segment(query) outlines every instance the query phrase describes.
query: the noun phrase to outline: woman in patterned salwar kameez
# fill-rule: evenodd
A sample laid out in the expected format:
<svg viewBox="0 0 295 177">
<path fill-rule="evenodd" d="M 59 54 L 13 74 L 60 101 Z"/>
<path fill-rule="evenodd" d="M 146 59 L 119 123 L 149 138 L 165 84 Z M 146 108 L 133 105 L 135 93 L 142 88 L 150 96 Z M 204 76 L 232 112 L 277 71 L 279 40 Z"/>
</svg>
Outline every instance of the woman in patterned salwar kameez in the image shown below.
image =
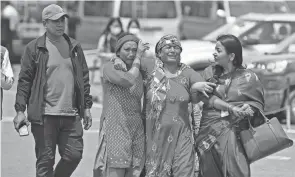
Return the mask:
<svg viewBox="0 0 295 177">
<path fill-rule="evenodd" d="M 214 94 L 232 105 L 241 106 L 249 113 L 246 117 L 234 115 L 229 112 L 223 112 L 212 108 L 211 104 L 205 103 L 203 106 L 202 116 L 200 124 L 200 128 L 195 140 L 198 153 L 200 157 L 200 177 L 250 177 L 250 164 L 248 161 L 240 139 L 240 132 L 245 129 L 249 129 L 248 117 L 255 126 L 259 123 L 260 119 L 253 119 L 253 117 L 258 117 L 264 106 L 263 87 L 255 73 L 246 69 L 242 65 L 243 61 L 242 56 L 242 47 L 240 41 L 234 35 L 224 35 L 217 38 L 214 56 L 216 61 L 216 65 L 206 68 L 203 74 L 205 80 L 213 82 L 217 84 Z"/>
<path fill-rule="evenodd" d="M 141 69 L 144 82 L 144 110 L 146 143 L 146 152 L 145 177 L 168 177 L 172 176 L 179 177 L 195 177 L 195 156 L 193 135 L 192 128 L 192 122 L 190 121 L 188 107 L 189 103 L 195 101 L 197 97 L 193 96 L 197 92 L 210 92 L 215 84 L 205 83 L 200 74 L 184 64 L 180 63 L 180 54 L 182 50 L 181 45 L 177 38 L 172 35 L 166 35 L 160 39 L 156 46 L 157 59 L 143 59 L 141 62 Z M 215 103 L 216 109 L 226 109 L 227 103 L 222 104 L 212 97 L 210 101 Z"/>
<path fill-rule="evenodd" d="M 115 70 L 113 63 L 111 62 L 106 63 L 103 68 L 103 83 L 106 89 L 106 94 L 100 122 L 99 143 L 99 147 L 95 161 L 94 168 L 94 177 L 138 177 L 140 174 L 144 165 L 144 131 L 143 122 L 141 116 L 141 98 L 143 94 L 143 86 L 142 77 L 139 71 L 140 63 L 140 59 L 148 46 L 140 42 L 138 38 L 131 34 L 123 34 L 116 43 L 116 55 L 122 59 L 126 65 L 128 71 L 126 72 Z"/>
</svg>

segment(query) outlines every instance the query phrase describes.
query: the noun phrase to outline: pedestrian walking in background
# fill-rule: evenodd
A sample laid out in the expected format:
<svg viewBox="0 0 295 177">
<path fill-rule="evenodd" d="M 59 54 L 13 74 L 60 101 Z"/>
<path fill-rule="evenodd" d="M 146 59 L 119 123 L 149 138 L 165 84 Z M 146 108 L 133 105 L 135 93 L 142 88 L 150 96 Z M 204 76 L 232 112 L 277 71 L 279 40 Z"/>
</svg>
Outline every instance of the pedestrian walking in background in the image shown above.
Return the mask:
<svg viewBox="0 0 295 177">
<path fill-rule="evenodd" d="M 138 20 L 138 19 L 137 19 L 134 18 L 130 20 L 127 26 L 127 32 L 128 32 L 132 34 L 133 34 L 139 38 L 140 38 L 140 31 L 141 29 L 140 24 Z"/>
<path fill-rule="evenodd" d="M 117 42 L 119 36 L 124 32 L 121 20 L 120 18 L 115 18 L 111 17 L 106 27 L 103 32 L 99 38 L 97 50 L 97 55 L 100 60 L 100 67 L 102 68 L 104 64 L 108 62 L 115 53 L 116 42 Z M 103 74 L 101 68 L 100 71 L 100 75 L 101 85 L 105 85 L 103 83 Z M 104 95 L 105 89 L 106 88 L 102 87 L 102 93 L 103 97 L 102 100 L 104 100 Z"/>
<path fill-rule="evenodd" d="M 111 17 L 106 27 L 99 38 L 97 50 L 98 50 L 98 54 L 103 53 L 115 53 L 116 42 L 117 42 L 119 36 L 124 32 L 122 24 L 121 19 L 117 17 L 118 18 Z"/>
<path fill-rule="evenodd" d="M 21 125 L 31 123 L 31 129 L 35 142 L 35 151 L 37 160 L 36 165 L 36 177 L 70 177 L 78 165 L 82 158 L 83 148 L 83 127 L 81 121 L 82 117 L 84 120 L 84 129 L 86 130 L 90 128 L 92 124 L 90 109 L 92 105 L 92 99 L 90 94 L 89 73 L 81 45 L 75 40 L 70 38 L 64 33 L 65 27 L 65 18 L 68 16 L 60 6 L 52 4 L 44 8 L 42 15 L 43 24 L 46 31 L 44 35 L 30 42 L 25 48 L 21 61 L 21 68 L 17 88 L 15 107 L 17 114 L 14 120 L 15 129 L 18 131 Z M 54 170 L 56 149 L 57 144 L 61 158 Z M 27 118 L 24 114 L 27 106 Z"/>
<path fill-rule="evenodd" d="M 8 1 L 1 1 L 1 45 L 5 47 L 9 52 L 9 56 L 11 60 L 15 58 L 13 47 L 13 39 L 16 39 L 17 37 L 17 26 L 19 23 L 19 14 L 15 7 Z"/>
<path fill-rule="evenodd" d="M 95 160 L 94 173 L 94 177 L 139 177 L 144 165 L 145 160 L 144 155 L 144 149 L 145 139 L 143 123 L 141 111 L 141 100 L 143 93 L 143 83 L 141 74 L 139 70 L 140 61 L 144 53 L 148 48 L 148 46 L 142 43 L 136 36 L 129 33 L 127 33 L 120 36 L 116 45 L 116 55 L 121 58 L 127 67 L 126 71 L 116 70 L 113 63 L 109 61 L 102 68 L 103 72 L 104 86 L 106 88 L 104 104 L 100 122 L 99 141 L 99 149 Z"/>
<path fill-rule="evenodd" d="M 1 60 L 1 101 L 0 105 L 1 109 L 1 114 L 0 112 L 1 119 L 2 121 L 2 110 L 3 94 L 3 90 L 7 90 L 11 89 L 12 86 L 14 82 L 14 76 L 12 68 L 10 61 L 9 55 L 9 51 L 4 47 L 2 45 L 0 50 Z"/>
<path fill-rule="evenodd" d="M 20 20 L 19 13 L 15 7 L 10 3 L 12 2 L 6 1 L 1 1 L 1 15 L 4 19 L 5 18 L 9 19 L 9 27 L 12 33 L 12 37 L 14 40 L 17 36 L 16 31 L 17 33 L 17 26 Z"/>
</svg>

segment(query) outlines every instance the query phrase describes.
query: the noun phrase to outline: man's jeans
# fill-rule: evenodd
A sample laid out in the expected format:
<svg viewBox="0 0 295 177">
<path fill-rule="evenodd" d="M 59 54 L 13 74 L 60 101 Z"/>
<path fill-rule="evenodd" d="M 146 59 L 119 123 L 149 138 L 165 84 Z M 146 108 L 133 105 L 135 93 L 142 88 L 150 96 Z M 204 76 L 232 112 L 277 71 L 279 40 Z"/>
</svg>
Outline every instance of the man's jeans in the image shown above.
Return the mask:
<svg viewBox="0 0 295 177">
<path fill-rule="evenodd" d="M 48 116 L 46 115 L 43 117 L 44 123 L 43 125 L 33 124 L 31 130 L 35 140 L 35 151 L 37 160 L 36 165 L 36 177 L 70 177 L 78 165 L 82 158 L 83 148 L 83 129 L 80 117 L 78 116 L 74 117 L 64 116 Z M 58 145 L 59 153 L 61 158 L 53 173 L 53 168 L 55 161 L 56 145 Z"/>
</svg>

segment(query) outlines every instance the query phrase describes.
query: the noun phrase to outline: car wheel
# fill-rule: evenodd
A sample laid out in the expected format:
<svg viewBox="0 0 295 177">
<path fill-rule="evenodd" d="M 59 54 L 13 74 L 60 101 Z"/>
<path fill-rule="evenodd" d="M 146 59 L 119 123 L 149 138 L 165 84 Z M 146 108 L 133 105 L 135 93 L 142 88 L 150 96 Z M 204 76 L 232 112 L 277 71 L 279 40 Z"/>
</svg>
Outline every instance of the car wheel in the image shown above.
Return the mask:
<svg viewBox="0 0 295 177">
<path fill-rule="evenodd" d="M 291 124 L 295 124 L 295 90 L 293 90 L 292 92 L 291 90 L 289 97 L 291 105 L 290 104 L 291 108 Z M 285 105 L 287 105 L 287 101 L 286 99 Z M 287 115 L 286 113 L 285 111 L 285 115 Z"/>
</svg>

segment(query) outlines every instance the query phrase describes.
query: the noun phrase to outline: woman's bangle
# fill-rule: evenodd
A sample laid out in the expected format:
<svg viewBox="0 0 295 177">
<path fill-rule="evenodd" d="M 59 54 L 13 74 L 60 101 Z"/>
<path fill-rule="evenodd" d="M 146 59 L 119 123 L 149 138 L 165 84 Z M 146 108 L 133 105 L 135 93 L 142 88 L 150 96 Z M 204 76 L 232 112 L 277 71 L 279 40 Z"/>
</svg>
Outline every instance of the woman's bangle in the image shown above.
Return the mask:
<svg viewBox="0 0 295 177">
<path fill-rule="evenodd" d="M 110 61 L 113 62 L 115 62 L 116 58 L 117 57 L 112 57 Z"/>
<path fill-rule="evenodd" d="M 227 108 L 228 113 L 229 112 L 232 112 L 234 106 L 230 104 L 229 104 Z"/>
<path fill-rule="evenodd" d="M 136 68 L 140 69 L 140 64 L 136 62 L 133 62 L 132 67 L 136 67 Z"/>
</svg>

